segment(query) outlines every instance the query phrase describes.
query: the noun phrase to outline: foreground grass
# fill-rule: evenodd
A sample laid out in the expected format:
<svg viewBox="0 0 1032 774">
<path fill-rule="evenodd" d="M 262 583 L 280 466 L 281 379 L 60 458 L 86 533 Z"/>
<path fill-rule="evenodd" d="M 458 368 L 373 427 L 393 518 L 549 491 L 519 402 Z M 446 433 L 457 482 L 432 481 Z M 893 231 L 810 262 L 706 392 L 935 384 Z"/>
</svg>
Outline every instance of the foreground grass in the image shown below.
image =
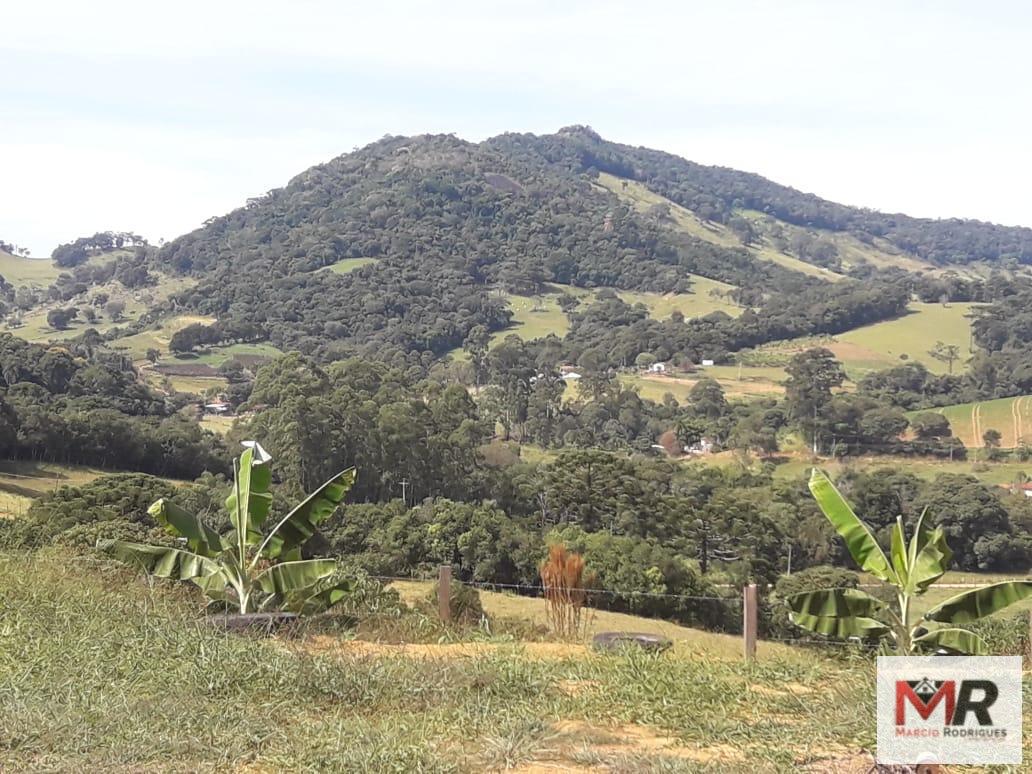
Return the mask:
<svg viewBox="0 0 1032 774">
<path fill-rule="evenodd" d="M 520 644 L 496 644 L 463 657 L 408 657 L 396 650 L 349 642 L 346 635 L 319 636 L 264 640 L 220 634 L 203 624 L 197 599 L 164 584 L 152 587 L 124 570 L 45 554 L 0 556 L 0 770 L 97 771 L 485 771 L 528 763 L 592 766 L 595 771 L 740 771 L 747 762 L 751 771 L 830 770 L 829 762 L 873 745 L 873 669 L 869 658 L 831 660 L 812 653 L 765 656 L 755 665 L 697 651 L 659 656 L 593 654 L 581 648 L 559 650 L 555 658 L 533 655 Z"/>
</svg>

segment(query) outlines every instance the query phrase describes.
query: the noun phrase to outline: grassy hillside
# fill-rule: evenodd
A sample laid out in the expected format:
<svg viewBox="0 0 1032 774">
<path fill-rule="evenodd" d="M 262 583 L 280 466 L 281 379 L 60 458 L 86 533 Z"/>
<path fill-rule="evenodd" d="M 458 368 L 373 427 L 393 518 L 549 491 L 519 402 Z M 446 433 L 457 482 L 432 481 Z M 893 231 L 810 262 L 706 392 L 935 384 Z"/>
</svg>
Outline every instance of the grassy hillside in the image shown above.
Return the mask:
<svg viewBox="0 0 1032 774">
<path fill-rule="evenodd" d="M 1021 396 L 1013 398 L 1008 398 L 950 406 L 934 410 L 948 418 L 954 433 L 969 447 L 983 447 L 983 433 L 992 428 L 1001 433 L 1003 448 L 1016 448 L 1023 439 L 1025 443 L 1032 444 L 1032 396 Z"/>
<path fill-rule="evenodd" d="M 563 284 L 549 284 L 549 293 L 534 297 L 511 294 L 505 296 L 507 304 L 513 313 L 512 326 L 492 335 L 492 346 L 513 333 L 526 341 L 554 334 L 560 337 L 565 336 L 570 326 L 569 317 L 558 307 L 557 294 L 565 293 L 580 299 L 582 304 L 589 304 L 594 298 L 594 291 Z M 718 310 L 732 316 L 739 316 L 743 310 L 725 296 L 735 288 L 729 284 L 691 274 L 692 293 L 659 293 L 618 290 L 617 295 L 628 304 L 642 304 L 648 308 L 650 316 L 659 319 L 667 318 L 675 311 L 680 311 L 687 318 L 704 316 Z M 455 359 L 466 360 L 465 353 L 459 348 L 451 353 Z"/>
<path fill-rule="evenodd" d="M 702 220 L 693 212 L 652 191 L 637 181 L 623 179 L 607 173 L 601 173 L 598 178 L 599 184 L 642 212 L 647 212 L 658 205 L 666 206 L 670 214 L 671 224 L 683 232 L 705 241 L 725 247 L 744 247 L 759 259 L 776 263 L 786 268 L 812 276 L 816 276 L 835 281 L 841 278 L 839 274 L 813 265 L 775 248 L 766 239 L 761 239 L 754 244 L 746 246 L 723 224 Z M 754 214 L 761 217 L 761 213 Z"/>
<path fill-rule="evenodd" d="M 42 304 L 21 315 L 21 326 L 12 326 L 9 320 L 0 325 L 0 329 L 30 341 L 41 342 L 62 340 L 76 337 L 90 327 L 102 333 L 131 322 L 147 312 L 161 307 L 170 296 L 194 284 L 194 279 L 157 273 L 158 282 L 152 286 L 130 289 L 115 281 L 90 288 L 86 293 L 64 302 Z M 88 322 L 81 313 L 65 330 L 56 330 L 47 323 L 47 314 L 56 307 L 93 308 L 98 318 L 93 322 Z M 110 300 L 124 301 L 125 306 L 122 318 L 116 321 L 108 316 L 103 306 L 94 307 L 90 301 L 97 293 L 106 293 Z"/>
<path fill-rule="evenodd" d="M 0 715 L 6 743 L 0 747 L 0 768 L 15 770 L 287 770 L 473 772 L 521 766 L 637 771 L 739 770 L 746 761 L 753 772 L 776 772 L 808 764 L 825 765 L 873 742 L 873 667 L 782 649 L 768 650 L 754 667 L 706 650 L 680 649 L 661 657 L 598 656 L 575 644 L 491 642 L 401 646 L 353 641 L 348 634 L 303 634 L 297 639 L 258 639 L 220 634 L 200 621 L 196 601 L 182 592 L 131 580 L 128 573 L 52 557 L 0 556 L 0 590 L 5 600 L 4 647 L 0 652 Z M 814 690 L 816 685 L 835 685 L 837 690 Z"/>
<path fill-rule="evenodd" d="M 49 258 L 26 258 L 12 255 L 0 249 L 0 274 L 8 282 L 16 287 L 31 285 L 42 287 L 48 286 L 61 273 L 61 269 L 55 265 Z"/>
<path fill-rule="evenodd" d="M 866 373 L 914 361 L 922 363 L 933 373 L 946 374 L 948 365 L 930 356 L 929 352 L 939 341 L 960 347 L 960 357 L 953 365 L 954 374 L 964 372 L 969 354 L 971 320 L 968 316 L 976 305 L 967 303 L 935 304 L 912 302 L 909 306 L 909 313 L 900 318 L 858 328 L 836 336 L 809 337 L 764 345 L 744 354 L 745 363 L 785 363 L 795 353 L 814 347 L 824 347 L 832 351 L 843 364 L 851 381 L 858 381 Z"/>
<path fill-rule="evenodd" d="M 856 371 L 895 366 L 905 359 L 920 361 L 935 373 L 947 373 L 947 365 L 931 357 L 928 353 L 938 341 L 960 347 L 961 359 L 953 365 L 955 373 L 965 369 L 964 361 L 970 356 L 970 315 L 975 303 L 928 304 L 915 302 L 910 305 L 910 314 L 903 317 L 850 331 L 837 337 L 841 353 L 840 358 Z"/>
<path fill-rule="evenodd" d="M 65 485 L 82 485 L 110 472 L 99 469 L 80 466 L 62 465 L 54 463 L 7 460 L 0 460 L 0 518 L 16 517 L 24 513 L 36 498 L 44 493 Z"/>
<path fill-rule="evenodd" d="M 972 460 L 955 462 L 883 456 L 872 456 L 843 460 L 830 460 L 822 459 L 819 463 L 820 467 L 835 476 L 847 466 L 856 469 L 889 468 L 906 471 L 926 480 L 932 480 L 940 474 L 949 473 L 972 475 L 988 485 L 1012 484 L 1020 473 L 1032 474 L 1032 462 L 1005 461 L 988 463 Z M 808 476 L 814 462 L 806 456 L 784 456 L 773 458 L 777 465 L 774 474 L 777 479 L 800 479 Z M 711 464 L 736 464 L 731 453 L 722 453 L 706 460 Z"/>
<path fill-rule="evenodd" d="M 16 287 L 28 286 L 45 287 L 49 286 L 59 275 L 68 270 L 57 266 L 50 258 L 28 258 L 12 255 L 0 249 L 0 274 L 7 282 Z M 91 257 L 87 263 L 105 263 L 130 252 L 126 250 L 118 250 Z"/>
</svg>

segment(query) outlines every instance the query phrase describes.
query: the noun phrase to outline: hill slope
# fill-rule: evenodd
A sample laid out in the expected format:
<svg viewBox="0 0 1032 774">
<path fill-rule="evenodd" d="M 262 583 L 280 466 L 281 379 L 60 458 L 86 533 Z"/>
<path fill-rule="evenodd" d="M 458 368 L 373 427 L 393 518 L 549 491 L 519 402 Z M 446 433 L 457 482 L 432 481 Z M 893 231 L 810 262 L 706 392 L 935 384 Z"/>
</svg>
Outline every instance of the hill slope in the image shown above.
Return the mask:
<svg viewBox="0 0 1032 774">
<path fill-rule="evenodd" d="M 606 142 L 586 127 L 573 127 L 545 136 L 506 134 L 475 145 L 450 136 L 390 137 L 310 169 L 279 188 L 165 246 L 155 258 L 161 269 L 196 276 L 198 287 L 181 295 L 181 309 L 255 327 L 274 345 L 335 359 L 357 351 L 414 363 L 455 351 L 478 324 L 493 333 L 511 327 L 514 312 L 505 297 L 540 295 L 549 284 L 663 294 L 691 292 L 693 275 L 735 286 L 734 304 L 745 311 L 737 324 L 718 320 L 719 337 L 697 329 L 684 335 L 707 342 L 696 347 L 713 353 L 809 333 L 837 333 L 899 312 L 892 304 L 865 321 L 839 310 L 858 306 L 847 299 L 797 324 L 787 319 L 793 302 L 803 306 L 826 298 L 821 287 L 850 273 L 898 284 L 905 281 L 878 273 L 887 267 L 928 273 L 940 264 L 1014 260 L 1032 262 L 1032 231 L 966 221 L 927 221 L 843 207 L 742 172 L 698 165 L 661 152 Z M 629 345 L 643 351 L 652 346 L 640 340 Z M 776 325 L 767 324 L 778 313 L 787 316 Z M 842 298 L 862 289 L 841 289 Z"/>
</svg>

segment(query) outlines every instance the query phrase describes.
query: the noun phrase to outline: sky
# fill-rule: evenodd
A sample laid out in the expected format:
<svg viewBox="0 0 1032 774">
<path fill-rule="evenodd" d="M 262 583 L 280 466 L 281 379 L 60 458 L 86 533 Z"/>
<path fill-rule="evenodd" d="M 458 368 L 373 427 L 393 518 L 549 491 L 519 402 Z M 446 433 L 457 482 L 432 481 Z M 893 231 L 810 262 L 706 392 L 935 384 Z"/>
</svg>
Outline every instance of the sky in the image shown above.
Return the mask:
<svg viewBox="0 0 1032 774">
<path fill-rule="evenodd" d="M 452 132 L 473 142 L 506 131 L 552 132 L 568 124 L 588 124 L 608 139 L 666 150 L 699 162 L 741 168 L 838 202 L 929 217 L 967 217 L 1032 227 L 1031 61 L 1026 52 L 1032 5 L 1019 2 L 740 1 L 522 2 L 371 2 L 180 0 L 174 3 L 36 1 L 3 4 L 0 14 L 0 238 L 48 256 L 55 245 L 101 230 L 135 231 L 155 242 L 175 237 L 322 162 L 387 135 Z"/>
</svg>

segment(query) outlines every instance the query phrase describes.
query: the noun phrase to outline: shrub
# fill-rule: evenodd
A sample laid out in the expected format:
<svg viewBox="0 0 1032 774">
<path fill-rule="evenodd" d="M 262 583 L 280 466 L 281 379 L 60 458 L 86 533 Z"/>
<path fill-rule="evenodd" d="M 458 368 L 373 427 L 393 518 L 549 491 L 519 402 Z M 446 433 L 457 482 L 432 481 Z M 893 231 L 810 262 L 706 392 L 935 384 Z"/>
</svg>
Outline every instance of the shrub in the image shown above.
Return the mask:
<svg viewBox="0 0 1032 774">
<path fill-rule="evenodd" d="M 597 579 L 594 573 L 586 570 L 583 557 L 576 553 L 568 552 L 564 546 L 552 545 L 549 549 L 549 556 L 541 566 L 540 574 L 545 596 L 549 606 L 549 619 L 553 632 L 561 637 L 570 638 L 580 635 L 582 626 L 582 610 L 588 599 L 588 590 L 597 586 Z"/>
<path fill-rule="evenodd" d="M 857 588 L 859 581 L 859 575 L 851 570 L 825 565 L 819 565 L 788 575 L 781 576 L 775 584 L 773 591 L 761 607 L 761 628 L 766 636 L 777 638 L 786 638 L 801 639 L 809 637 L 807 633 L 791 623 L 788 616 L 789 610 L 783 600 L 795 594 L 829 588 Z"/>
<path fill-rule="evenodd" d="M 478 591 L 474 588 L 453 579 L 450 584 L 450 597 L 449 601 L 453 624 L 465 626 L 476 626 L 486 617 Z M 439 584 L 435 582 L 430 592 L 427 596 L 423 608 L 429 614 L 436 614 L 439 608 Z"/>
</svg>

